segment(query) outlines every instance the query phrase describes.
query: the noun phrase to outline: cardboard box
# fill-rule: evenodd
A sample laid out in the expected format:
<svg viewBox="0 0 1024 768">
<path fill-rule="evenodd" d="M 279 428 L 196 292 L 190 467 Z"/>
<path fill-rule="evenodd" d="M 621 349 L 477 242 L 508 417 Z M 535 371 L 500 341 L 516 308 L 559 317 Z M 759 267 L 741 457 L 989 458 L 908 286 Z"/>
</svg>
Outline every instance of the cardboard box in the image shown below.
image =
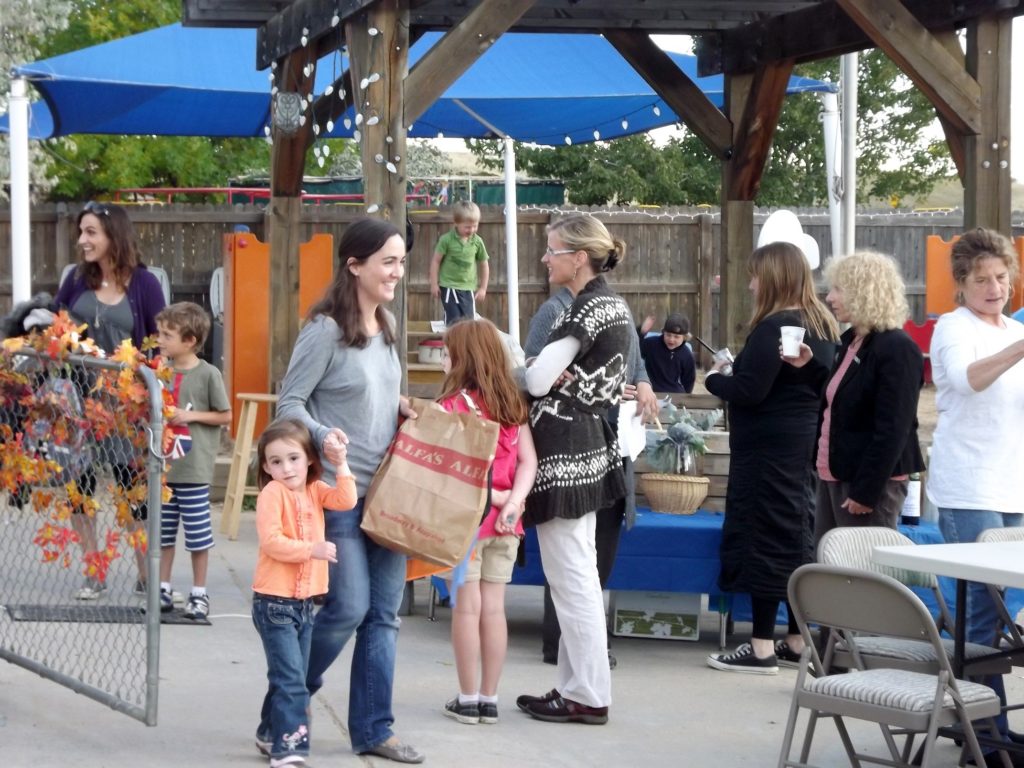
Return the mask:
<svg viewBox="0 0 1024 768">
<path fill-rule="evenodd" d="M 613 635 L 618 636 L 695 641 L 699 639 L 701 604 L 701 594 L 631 591 L 616 590 L 611 593 L 610 608 Z"/>
</svg>

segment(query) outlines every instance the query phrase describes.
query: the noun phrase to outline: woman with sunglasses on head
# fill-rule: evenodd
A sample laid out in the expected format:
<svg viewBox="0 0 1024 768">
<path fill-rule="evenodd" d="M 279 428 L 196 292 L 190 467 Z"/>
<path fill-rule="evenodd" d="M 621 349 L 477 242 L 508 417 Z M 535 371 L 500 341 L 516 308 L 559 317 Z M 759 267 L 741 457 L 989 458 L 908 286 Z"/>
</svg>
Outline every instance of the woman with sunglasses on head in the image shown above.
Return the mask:
<svg viewBox="0 0 1024 768">
<path fill-rule="evenodd" d="M 87 324 L 89 337 L 109 355 L 125 340 L 131 340 L 135 347 L 141 349 L 144 337 L 157 334 L 156 315 L 166 306 L 159 280 L 143 265 L 132 224 L 124 208 L 112 204 L 89 202 L 77 217 L 79 265 L 63 281 L 54 300 L 55 309 L 67 311 L 76 322 Z M 101 458 L 111 463 L 116 481 L 124 489 L 135 484 L 138 473 L 133 467 L 134 453 L 121 439 L 113 438 L 100 444 Z M 95 519 L 77 509 L 72 516 L 72 525 L 79 537 L 84 555 L 98 550 Z M 78 599 L 96 599 L 105 588 L 104 583 L 87 576 L 85 582 L 77 594 Z M 78 482 L 81 492 L 91 495 L 96 489 L 96 475 L 90 469 Z M 141 588 L 145 582 L 145 566 L 141 553 L 137 553 Z M 145 504 L 133 513 L 139 523 L 145 519 Z"/>
<path fill-rule="evenodd" d="M 596 554 L 596 513 L 626 496 L 626 481 L 616 437 L 607 419 L 607 411 L 621 400 L 626 381 L 628 356 L 635 334 L 630 308 L 608 285 L 604 275 L 623 259 L 626 243 L 610 235 L 604 225 L 592 216 L 578 215 L 556 221 L 548 229 L 548 245 L 543 260 L 553 284 L 567 287 L 575 298 L 558 318 L 546 344 L 526 372 L 527 388 L 536 399 L 530 409 L 530 425 L 535 437 L 538 466 L 535 483 L 526 503 L 526 524 L 536 526 L 544 568 L 561 631 L 558 655 L 557 687 L 543 696 L 519 696 L 516 705 L 536 719 L 552 722 L 607 723 L 611 694 L 605 612 Z"/>
</svg>

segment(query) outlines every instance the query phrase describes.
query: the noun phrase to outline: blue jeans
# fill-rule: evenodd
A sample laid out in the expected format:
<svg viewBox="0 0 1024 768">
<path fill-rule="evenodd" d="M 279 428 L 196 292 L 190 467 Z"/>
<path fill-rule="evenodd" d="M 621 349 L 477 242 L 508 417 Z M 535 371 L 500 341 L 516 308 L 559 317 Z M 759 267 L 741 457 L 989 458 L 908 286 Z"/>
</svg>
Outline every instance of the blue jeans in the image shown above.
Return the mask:
<svg viewBox="0 0 1024 768">
<path fill-rule="evenodd" d="M 262 641 L 267 661 L 268 690 L 263 702 L 257 734 L 258 738 L 272 741 L 271 757 L 277 759 L 290 755 L 308 756 L 309 750 L 308 715 L 309 694 L 305 684 L 313 625 L 313 601 L 261 595 L 257 593 L 253 595 L 252 619 Z"/>
<path fill-rule="evenodd" d="M 388 740 L 393 734 L 392 692 L 399 624 L 398 612 L 405 586 L 406 556 L 379 546 L 364 535 L 360 528 L 364 502 L 361 498 L 351 511 L 325 510 L 326 539 L 337 545 L 337 562 L 329 565 L 329 587 L 325 603 L 316 615 L 307 678 L 309 693 L 315 693 L 323 684 L 323 675 L 355 631 L 356 641 L 350 672 L 348 724 L 353 750 L 357 753 L 364 752 Z"/>
<path fill-rule="evenodd" d="M 986 510 L 945 508 L 939 507 L 939 525 L 945 541 L 951 543 L 967 543 L 976 541 L 981 532 L 990 528 L 1017 527 L 1021 525 L 1024 515 L 1017 513 L 1004 513 Z M 966 641 L 990 646 L 994 644 L 999 614 L 985 584 L 968 581 L 967 591 Z M 983 680 L 1000 696 L 1001 701 L 1005 704 L 1005 689 L 1002 676 L 996 675 Z M 1005 733 L 1008 727 L 1005 712 L 996 719 L 1000 732 Z"/>
</svg>

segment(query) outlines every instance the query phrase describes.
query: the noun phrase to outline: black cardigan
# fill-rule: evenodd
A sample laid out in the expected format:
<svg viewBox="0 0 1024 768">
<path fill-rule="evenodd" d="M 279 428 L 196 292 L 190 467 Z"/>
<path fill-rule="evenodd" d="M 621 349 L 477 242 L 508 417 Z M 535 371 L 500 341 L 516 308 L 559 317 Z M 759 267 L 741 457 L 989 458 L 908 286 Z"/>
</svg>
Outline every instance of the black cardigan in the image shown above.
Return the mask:
<svg viewBox="0 0 1024 768">
<path fill-rule="evenodd" d="M 901 329 L 868 333 L 838 388 L 832 404 L 829 437 L 829 468 L 834 478 L 850 484 L 849 497 L 865 506 L 874 507 L 881 497 L 886 481 L 892 477 L 922 471 L 925 467 L 917 436 L 917 411 L 919 395 L 923 380 L 923 356 L 914 341 Z M 855 331 L 851 328 L 841 336 L 841 346 L 833 366 L 830 383 L 855 336 Z M 819 437 L 825 406 L 824 395 L 818 429 Z"/>
</svg>

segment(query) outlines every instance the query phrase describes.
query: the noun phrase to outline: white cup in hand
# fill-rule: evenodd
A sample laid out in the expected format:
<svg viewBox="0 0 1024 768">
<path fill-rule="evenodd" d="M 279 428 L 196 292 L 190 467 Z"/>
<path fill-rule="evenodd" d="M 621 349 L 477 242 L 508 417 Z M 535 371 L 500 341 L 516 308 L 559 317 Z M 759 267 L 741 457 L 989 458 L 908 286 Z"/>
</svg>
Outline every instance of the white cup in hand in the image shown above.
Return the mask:
<svg viewBox="0 0 1024 768">
<path fill-rule="evenodd" d="M 782 326 L 780 330 L 782 349 L 782 356 L 789 358 L 795 358 L 800 356 L 800 345 L 802 344 L 805 334 L 805 329 L 797 326 Z"/>
</svg>

